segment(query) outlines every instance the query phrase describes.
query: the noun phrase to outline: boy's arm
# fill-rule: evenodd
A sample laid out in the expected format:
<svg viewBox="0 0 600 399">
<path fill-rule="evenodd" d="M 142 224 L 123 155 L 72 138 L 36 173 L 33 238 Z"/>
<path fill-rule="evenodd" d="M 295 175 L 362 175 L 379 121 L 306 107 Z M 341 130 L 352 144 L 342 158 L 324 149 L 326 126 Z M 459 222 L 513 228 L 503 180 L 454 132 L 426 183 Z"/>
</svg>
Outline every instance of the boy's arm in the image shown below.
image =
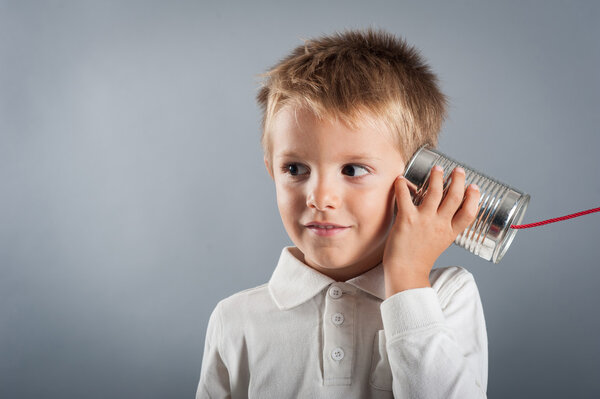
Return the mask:
<svg viewBox="0 0 600 399">
<path fill-rule="evenodd" d="M 393 391 L 395 397 L 419 398 L 485 398 L 487 385 L 487 337 L 482 307 L 475 281 L 470 273 L 460 268 L 447 268 L 437 281 L 444 280 L 437 291 L 430 287 L 413 289 L 400 292 L 385 300 L 381 305 L 381 310 L 386 340 L 386 349 L 393 377 Z"/>
<path fill-rule="evenodd" d="M 231 398 L 230 387 L 229 373 L 223 359 L 220 342 L 220 338 L 222 335 L 222 326 L 220 314 L 220 303 L 218 303 L 210 317 L 207 329 L 205 341 L 205 346 L 202 363 L 199 383 L 197 388 L 196 399 L 206 399 Z"/>
<path fill-rule="evenodd" d="M 443 169 L 434 166 L 431 172 L 427 194 L 419 207 L 412 203 L 408 182 L 400 176 L 395 183 L 395 194 L 398 211 L 396 219 L 387 239 L 383 257 L 386 297 L 381 308 L 389 360 L 394 380 L 394 394 L 398 397 L 425 398 L 484 398 L 487 384 L 487 341 L 481 305 L 476 286 L 472 278 L 462 277 L 463 284 L 450 283 L 437 293 L 431 288 L 429 278 L 432 267 L 439 256 L 475 218 L 480 195 L 477 187 L 472 185 L 464 190 L 465 174 L 461 167 L 452 171 L 452 181 L 443 199 Z M 441 302 L 443 298 L 446 307 L 443 311 Z"/>
</svg>

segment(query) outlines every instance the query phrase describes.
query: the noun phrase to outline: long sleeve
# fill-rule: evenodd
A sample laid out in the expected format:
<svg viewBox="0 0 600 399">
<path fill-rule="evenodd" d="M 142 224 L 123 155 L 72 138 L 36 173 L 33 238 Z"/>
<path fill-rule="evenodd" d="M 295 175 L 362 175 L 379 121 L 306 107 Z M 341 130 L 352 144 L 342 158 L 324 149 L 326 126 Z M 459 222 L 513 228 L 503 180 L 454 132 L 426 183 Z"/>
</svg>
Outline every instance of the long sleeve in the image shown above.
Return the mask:
<svg viewBox="0 0 600 399">
<path fill-rule="evenodd" d="M 220 314 L 220 302 L 215 308 L 212 313 L 209 320 L 205 341 L 205 345 L 199 382 L 196 394 L 196 399 L 212 399 L 231 398 L 230 388 L 229 373 L 223 360 L 223 356 L 221 350 L 220 339 L 222 336 L 222 326 Z"/>
<path fill-rule="evenodd" d="M 486 397 L 487 381 L 487 337 L 482 307 L 477 287 L 471 274 L 462 268 L 452 267 L 444 270 L 442 274 L 430 288 L 413 289 L 397 293 L 381 303 L 381 311 L 386 341 L 385 345 L 393 378 L 393 392 L 395 398 L 457 398 L 466 399 Z"/>
</svg>

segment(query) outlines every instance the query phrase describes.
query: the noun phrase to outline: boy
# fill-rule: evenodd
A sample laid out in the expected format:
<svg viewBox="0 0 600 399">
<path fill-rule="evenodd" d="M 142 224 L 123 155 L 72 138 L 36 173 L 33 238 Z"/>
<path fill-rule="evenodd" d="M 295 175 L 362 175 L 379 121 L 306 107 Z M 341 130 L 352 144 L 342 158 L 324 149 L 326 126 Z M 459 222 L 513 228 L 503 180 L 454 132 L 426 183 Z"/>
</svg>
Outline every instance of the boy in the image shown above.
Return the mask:
<svg viewBox="0 0 600 399">
<path fill-rule="evenodd" d="M 475 218 L 480 194 L 476 186 L 465 187 L 464 170 L 455 169 L 445 196 L 443 192 L 443 170 L 432 169 L 426 199 L 416 208 L 411 199 L 411 188 L 402 175 L 409 157 L 423 144 L 436 145 L 447 101 L 438 88 L 436 78 L 413 47 L 385 32 L 369 30 L 342 33 L 307 41 L 269 71 L 257 98 L 264 111 L 262 143 L 266 168 L 275 183 L 278 207 L 285 229 L 295 246 L 284 248 L 269 283 L 236 294 L 219 302 L 211 315 L 208 326 L 197 398 L 483 398 L 487 393 L 487 338 L 483 313 L 478 291 L 471 274 L 458 266 L 432 270 L 435 260 Z"/>
</svg>

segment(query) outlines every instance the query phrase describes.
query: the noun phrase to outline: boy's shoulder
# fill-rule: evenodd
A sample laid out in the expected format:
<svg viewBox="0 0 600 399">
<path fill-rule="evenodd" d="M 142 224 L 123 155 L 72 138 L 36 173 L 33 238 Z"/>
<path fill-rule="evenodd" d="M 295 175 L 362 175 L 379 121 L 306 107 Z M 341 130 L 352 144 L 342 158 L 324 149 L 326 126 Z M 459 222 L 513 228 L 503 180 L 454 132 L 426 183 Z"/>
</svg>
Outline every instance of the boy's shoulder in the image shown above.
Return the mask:
<svg viewBox="0 0 600 399">
<path fill-rule="evenodd" d="M 458 291 L 469 292 L 478 296 L 477 288 L 473 274 L 464 268 L 459 266 L 446 266 L 448 267 L 435 268 L 431 270 L 429 279 L 432 287 L 436 292 L 440 301 L 442 308 Z"/>
<path fill-rule="evenodd" d="M 267 294 L 268 296 L 268 282 L 259 285 L 254 287 L 244 289 L 236 292 L 222 299 L 221 301 L 228 302 L 237 302 L 246 300 L 253 297 L 260 296 Z"/>
<path fill-rule="evenodd" d="M 460 266 L 448 266 L 431 269 L 429 278 L 432 285 L 443 286 L 450 284 L 463 283 L 470 280 L 474 280 L 472 273 Z"/>
<path fill-rule="evenodd" d="M 262 283 L 264 284 L 236 292 L 220 300 L 217 305 L 220 309 L 221 313 L 229 314 L 233 313 L 248 314 L 248 312 L 252 312 L 270 310 L 270 308 L 274 306 L 268 287 L 268 283 Z"/>
</svg>

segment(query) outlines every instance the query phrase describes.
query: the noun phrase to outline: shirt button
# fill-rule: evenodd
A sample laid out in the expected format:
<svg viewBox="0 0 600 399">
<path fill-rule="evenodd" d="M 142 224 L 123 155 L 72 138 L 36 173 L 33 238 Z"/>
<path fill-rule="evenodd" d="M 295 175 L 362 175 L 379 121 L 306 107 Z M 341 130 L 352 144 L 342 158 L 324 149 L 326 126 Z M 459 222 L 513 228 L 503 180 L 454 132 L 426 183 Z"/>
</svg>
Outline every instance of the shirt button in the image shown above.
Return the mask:
<svg viewBox="0 0 600 399">
<path fill-rule="evenodd" d="M 342 360 L 344 357 L 344 352 L 342 348 L 338 347 L 332 350 L 334 351 L 331 352 L 331 356 L 333 360 L 338 361 Z"/>
<path fill-rule="evenodd" d="M 344 322 L 344 317 L 342 313 L 337 313 L 333 314 L 331 319 L 333 323 L 334 324 L 339 326 L 340 325 Z"/>
<path fill-rule="evenodd" d="M 332 286 L 329 290 L 329 294 L 331 298 L 337 299 L 341 297 L 343 293 L 342 294 L 342 289 L 336 286 Z"/>
</svg>

